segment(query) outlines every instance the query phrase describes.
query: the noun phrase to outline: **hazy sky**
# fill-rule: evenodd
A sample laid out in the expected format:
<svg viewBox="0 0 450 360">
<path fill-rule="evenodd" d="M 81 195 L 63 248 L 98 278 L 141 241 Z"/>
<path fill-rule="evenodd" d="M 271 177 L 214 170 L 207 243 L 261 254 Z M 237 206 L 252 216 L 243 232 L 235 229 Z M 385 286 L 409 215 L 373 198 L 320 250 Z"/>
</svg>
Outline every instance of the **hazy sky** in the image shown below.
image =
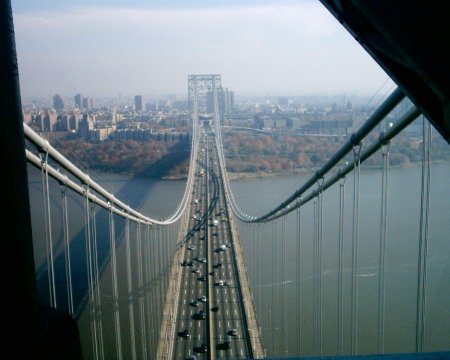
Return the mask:
<svg viewBox="0 0 450 360">
<path fill-rule="evenodd" d="M 384 72 L 323 6 L 318 0 L 276 1 L 250 0 L 205 0 L 201 1 L 177 0 L 12 0 L 22 97 L 48 97 L 56 93 L 72 96 L 80 91 L 83 95 L 96 96 L 179 94 L 187 94 L 187 75 L 217 73 L 222 75 L 222 84 L 238 94 L 269 94 L 276 95 L 297 94 L 340 93 L 372 95 L 388 78 Z"/>
</svg>

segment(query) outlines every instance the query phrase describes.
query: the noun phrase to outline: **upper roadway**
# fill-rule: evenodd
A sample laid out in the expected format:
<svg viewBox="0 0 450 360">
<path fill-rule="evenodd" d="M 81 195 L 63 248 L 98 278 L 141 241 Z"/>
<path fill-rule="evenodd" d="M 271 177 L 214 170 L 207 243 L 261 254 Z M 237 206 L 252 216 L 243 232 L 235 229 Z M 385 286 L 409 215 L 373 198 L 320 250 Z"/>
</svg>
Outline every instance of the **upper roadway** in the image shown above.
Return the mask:
<svg viewBox="0 0 450 360">
<path fill-rule="evenodd" d="M 237 261 L 234 242 L 220 174 L 217 155 L 212 137 L 204 134 L 200 141 L 200 148 L 198 160 L 196 164 L 196 176 L 190 209 L 188 229 L 182 245 L 178 274 L 179 282 L 174 330 L 172 336 L 173 344 L 172 359 L 187 359 L 194 356 L 198 359 L 233 358 L 254 358 L 249 336 L 257 333 L 257 329 L 250 329 L 246 317 Z M 202 296 L 206 296 L 206 302 L 201 301 Z M 202 310 L 206 316 L 202 320 Z M 188 336 L 183 336 L 186 329 Z"/>
</svg>

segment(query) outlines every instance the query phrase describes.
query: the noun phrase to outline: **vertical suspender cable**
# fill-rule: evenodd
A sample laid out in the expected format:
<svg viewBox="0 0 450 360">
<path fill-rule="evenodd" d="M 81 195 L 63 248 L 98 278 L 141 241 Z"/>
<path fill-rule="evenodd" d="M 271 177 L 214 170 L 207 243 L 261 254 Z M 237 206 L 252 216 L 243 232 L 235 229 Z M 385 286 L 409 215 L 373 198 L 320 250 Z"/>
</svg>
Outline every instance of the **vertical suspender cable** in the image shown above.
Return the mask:
<svg viewBox="0 0 450 360">
<path fill-rule="evenodd" d="M 132 281 L 131 255 L 130 242 L 130 220 L 126 218 L 125 223 L 125 230 L 126 252 L 127 279 L 127 286 L 128 294 L 127 298 L 129 311 L 130 333 L 131 358 L 134 360 L 136 359 L 135 331 L 134 316 L 134 301 Z"/>
<path fill-rule="evenodd" d="M 91 220 L 92 242 L 93 264 L 94 281 L 93 285 L 94 295 L 94 311 L 97 324 L 98 337 L 99 349 L 99 358 L 102 359 L 104 358 L 103 331 L 102 325 L 101 306 L 100 288 L 99 273 L 98 262 L 97 239 L 96 216 L 95 207 L 95 203 L 91 203 Z"/>
<path fill-rule="evenodd" d="M 378 353 L 380 354 L 384 353 L 384 327 L 385 305 L 385 275 L 386 259 L 385 255 L 386 249 L 387 221 L 387 203 L 388 195 L 387 190 L 388 182 L 389 150 L 390 143 L 389 142 L 381 147 L 382 155 L 382 169 L 381 204 L 380 235 L 379 260 L 379 279 L 378 310 Z"/>
<path fill-rule="evenodd" d="M 98 337 L 96 315 L 95 310 L 96 304 L 94 290 L 94 278 L 93 257 L 93 253 L 91 239 L 91 222 L 89 193 L 89 186 L 84 184 L 84 213 L 86 252 L 87 277 L 88 281 L 88 289 L 90 308 L 90 313 L 91 333 L 92 339 L 93 355 L 94 359 L 99 359 L 99 350 Z"/>
<path fill-rule="evenodd" d="M 314 197 L 314 217 L 313 222 L 314 226 L 313 237 L 313 350 L 314 356 L 319 356 L 319 325 L 318 320 L 319 316 L 318 305 L 319 304 L 318 297 L 318 282 L 319 278 L 318 261 L 318 199 Z"/>
<path fill-rule="evenodd" d="M 424 347 L 425 333 L 426 299 L 427 265 L 428 245 L 428 236 L 429 216 L 431 171 L 430 167 L 431 161 L 431 125 L 427 122 L 425 117 L 423 117 L 423 143 L 422 166 L 421 195 L 419 244 L 418 265 L 416 320 L 416 352 L 422 352 Z"/>
<path fill-rule="evenodd" d="M 275 318 L 276 296 L 276 270 L 277 266 L 276 241 L 276 221 L 271 221 L 271 244 L 272 252 L 271 250 L 272 257 L 271 262 L 272 266 L 271 277 L 271 302 L 269 318 L 270 319 L 269 324 L 275 324 Z M 270 336 L 270 348 L 272 352 L 272 356 L 275 355 L 276 357 L 275 350 L 275 335 L 274 331 L 276 331 L 272 325 L 272 336 Z"/>
<path fill-rule="evenodd" d="M 360 198 L 359 200 L 360 191 L 359 187 L 360 179 L 360 161 L 361 143 L 353 146 L 353 152 L 355 161 L 354 170 L 354 181 L 353 204 L 353 220 L 352 243 L 352 256 L 351 279 L 351 354 L 354 355 L 357 353 L 357 328 L 358 324 L 357 319 L 358 303 L 357 305 L 358 295 L 358 253 L 359 231 L 359 206 Z"/>
<path fill-rule="evenodd" d="M 143 267 L 143 262 L 142 255 L 143 257 L 142 244 L 142 237 L 141 226 L 138 222 L 137 227 L 137 240 L 136 253 L 138 272 L 138 291 L 140 314 L 141 336 L 142 355 L 142 359 L 147 359 L 146 327 L 145 316 L 145 307 L 144 298 L 145 292 L 144 288 Z"/>
<path fill-rule="evenodd" d="M 283 289 L 283 304 L 284 326 L 284 348 L 283 357 L 287 357 L 288 351 L 288 344 L 289 330 L 287 318 L 287 279 L 286 274 L 287 274 L 286 270 L 287 264 L 287 243 L 287 216 L 283 216 L 282 241 L 282 267 Z"/>
<path fill-rule="evenodd" d="M 47 167 L 48 163 L 48 153 L 40 153 L 42 168 L 41 172 L 42 176 L 43 198 L 44 204 L 45 228 L 46 239 L 47 257 L 47 265 L 49 288 L 49 299 L 51 307 L 56 308 L 57 306 L 56 296 L 55 273 L 54 266 L 53 249 L 52 228 L 51 219 L 50 196 L 49 184 L 48 169 Z"/>
<path fill-rule="evenodd" d="M 338 242 L 338 302 L 337 331 L 338 335 L 337 339 L 338 351 L 338 355 L 343 355 L 343 315 L 344 311 L 343 304 L 343 265 L 344 243 L 344 222 L 345 200 L 345 176 L 340 178 L 339 183 L 339 227 L 338 231 L 339 235 Z"/>
<path fill-rule="evenodd" d="M 163 292 L 162 267 L 162 263 L 163 259 L 162 259 L 161 236 L 161 227 L 162 226 L 158 225 L 156 231 L 156 247 L 157 261 L 156 274 L 158 287 L 156 293 L 157 310 L 162 308 L 161 299 L 161 295 Z M 158 310 L 157 314 L 158 316 L 157 323 L 159 327 L 161 323 L 161 318 L 162 312 Z"/>
<path fill-rule="evenodd" d="M 110 241 L 111 261 L 112 286 L 113 298 L 113 307 L 114 319 L 115 331 L 116 353 L 116 359 L 121 360 L 122 358 L 122 353 L 121 330 L 120 324 L 119 301 L 118 291 L 117 270 L 116 241 L 115 240 L 115 230 L 114 215 L 111 209 L 109 211 L 109 237 Z"/>
<path fill-rule="evenodd" d="M 62 210 L 63 224 L 64 242 L 65 267 L 67 290 L 67 296 L 68 310 L 70 315 L 74 315 L 73 293 L 72 282 L 71 265 L 70 242 L 69 230 L 68 215 L 67 192 L 67 187 L 65 184 L 61 184 Z"/>
<path fill-rule="evenodd" d="M 145 317 L 146 331 L 146 336 L 147 350 L 152 349 L 151 334 L 151 309 L 152 311 L 151 302 L 151 284 L 150 259 L 150 249 L 149 251 L 150 243 L 150 225 L 146 223 L 145 228 L 145 233 L 143 251 L 144 283 L 144 292 L 146 307 Z M 147 352 L 147 357 L 149 354 Z"/>
<path fill-rule="evenodd" d="M 155 254 L 157 254 L 155 264 L 155 278 L 156 282 L 155 301 L 155 305 L 156 305 L 155 309 L 157 309 L 155 319 L 156 321 L 155 326 L 159 329 L 161 322 L 161 311 L 158 310 L 162 308 L 161 299 L 162 288 L 161 279 L 161 248 L 160 229 L 161 225 L 157 225 L 155 232 Z M 155 336 L 159 336 L 158 332 Z"/>
<path fill-rule="evenodd" d="M 323 185 L 324 179 L 320 178 L 318 181 L 318 209 L 317 207 L 318 215 L 318 236 L 317 247 L 318 277 L 318 288 L 317 292 L 318 300 L 318 332 L 319 352 L 319 356 L 321 356 L 323 352 L 323 337 L 322 314 L 322 251 L 323 216 Z"/>
<path fill-rule="evenodd" d="M 149 277 L 149 320 L 149 334 L 151 338 L 151 348 L 155 349 L 157 345 L 156 332 L 156 322 L 155 299 L 155 269 L 154 271 L 156 258 L 154 256 L 152 259 L 151 255 L 156 252 L 154 251 L 155 239 L 154 232 L 155 234 L 155 226 L 151 226 L 149 234 L 148 252 L 147 257 L 148 257 Z"/>
<path fill-rule="evenodd" d="M 296 228 L 297 254 L 296 268 L 297 292 L 297 319 L 298 333 L 297 331 L 298 336 L 297 345 L 298 343 L 297 357 L 301 357 L 302 349 L 302 311 L 301 306 L 302 302 L 301 279 L 301 274 L 302 274 L 301 270 L 302 262 L 301 257 L 302 253 L 301 244 L 301 205 L 297 210 L 297 224 Z M 300 198 L 300 202 L 303 200 Z"/>
<path fill-rule="evenodd" d="M 275 325 L 275 332 L 273 336 L 273 350 L 275 357 L 279 357 L 278 348 L 278 343 L 277 332 L 278 324 L 277 319 L 278 313 L 277 308 L 278 310 L 278 293 L 277 289 L 278 275 L 278 265 L 279 267 L 278 258 L 278 243 L 277 239 L 278 231 L 278 220 L 275 220 L 273 226 L 273 233 L 274 231 L 273 240 L 273 253 L 274 258 L 273 265 L 274 263 L 273 280 L 273 292 L 272 290 L 273 298 L 273 304 L 272 308 L 273 316 L 273 322 Z"/>
</svg>

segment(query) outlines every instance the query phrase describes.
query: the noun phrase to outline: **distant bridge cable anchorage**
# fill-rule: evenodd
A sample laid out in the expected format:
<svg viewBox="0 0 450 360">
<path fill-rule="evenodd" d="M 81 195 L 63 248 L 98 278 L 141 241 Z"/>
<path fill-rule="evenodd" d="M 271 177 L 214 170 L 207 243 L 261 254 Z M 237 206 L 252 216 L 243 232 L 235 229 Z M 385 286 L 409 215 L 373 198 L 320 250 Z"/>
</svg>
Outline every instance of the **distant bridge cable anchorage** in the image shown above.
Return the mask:
<svg viewBox="0 0 450 360">
<path fill-rule="evenodd" d="M 242 221 L 248 223 L 257 223 L 271 221 L 284 216 L 317 197 L 319 193 L 319 189 L 312 190 L 308 195 L 304 195 L 308 189 L 317 184 L 320 179 L 325 179 L 325 175 L 342 161 L 346 155 L 362 142 L 365 137 L 403 100 L 406 96 L 400 88 L 396 88 L 383 103 L 366 121 L 342 146 L 336 153 L 301 186 L 291 195 L 277 206 L 264 214 L 259 216 L 251 216 L 242 211 L 238 206 L 231 188 L 226 169 L 221 131 L 219 121 L 215 121 L 216 143 L 219 155 L 219 164 L 221 168 L 224 179 L 226 197 L 236 217 Z M 361 150 L 358 162 L 362 163 L 397 135 L 418 117 L 422 114 L 416 107 L 413 106 L 395 122 L 391 128 L 379 135 L 378 139 Z M 320 188 L 320 191 L 324 191 L 336 183 L 342 178 L 355 169 L 357 165 L 354 160 L 345 165 L 323 182 Z"/>
</svg>

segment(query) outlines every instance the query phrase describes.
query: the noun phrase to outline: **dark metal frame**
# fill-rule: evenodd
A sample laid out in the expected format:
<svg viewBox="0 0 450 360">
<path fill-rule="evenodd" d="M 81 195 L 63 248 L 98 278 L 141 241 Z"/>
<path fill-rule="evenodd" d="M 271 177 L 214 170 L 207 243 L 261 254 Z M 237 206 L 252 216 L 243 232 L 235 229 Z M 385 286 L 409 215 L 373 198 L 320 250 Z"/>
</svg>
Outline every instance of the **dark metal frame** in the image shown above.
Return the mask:
<svg viewBox="0 0 450 360">
<path fill-rule="evenodd" d="M 450 143 L 450 56 L 447 48 L 450 43 L 450 31 L 448 25 L 448 2 L 440 0 L 434 0 L 426 2 L 417 0 L 319 0 L 331 13 L 352 35 L 397 84 L 414 103 L 446 140 Z"/>
</svg>

